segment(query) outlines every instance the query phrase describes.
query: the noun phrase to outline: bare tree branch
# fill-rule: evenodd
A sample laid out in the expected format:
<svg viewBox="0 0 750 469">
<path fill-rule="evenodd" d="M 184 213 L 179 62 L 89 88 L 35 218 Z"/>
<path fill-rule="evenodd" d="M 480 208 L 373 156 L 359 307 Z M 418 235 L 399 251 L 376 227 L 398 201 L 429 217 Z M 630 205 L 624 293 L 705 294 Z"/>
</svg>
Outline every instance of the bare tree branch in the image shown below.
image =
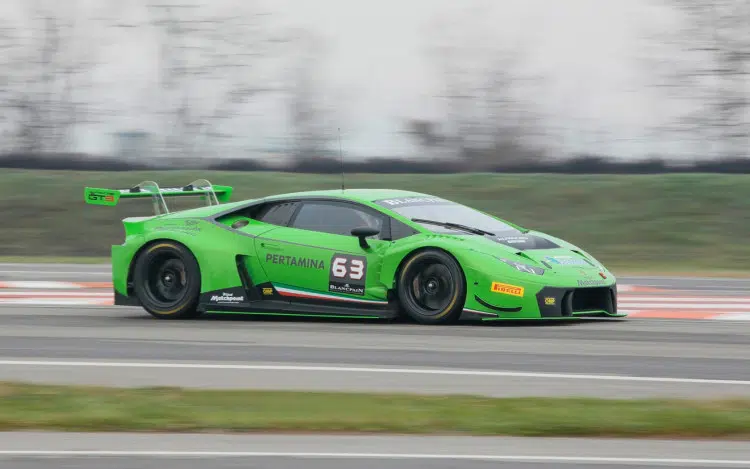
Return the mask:
<svg viewBox="0 0 750 469">
<path fill-rule="evenodd" d="M 0 45 L 2 61 L 0 65 L 0 76 L 3 82 L 3 91 L 0 95 L 0 106 L 5 109 L 3 127 L 8 140 L 4 150 L 34 153 L 56 153 L 72 151 L 73 136 L 76 126 L 84 122 L 88 103 L 81 98 L 84 79 L 95 63 L 95 54 L 90 54 L 77 40 L 81 36 L 75 10 L 61 4 L 50 3 L 45 5 L 28 3 L 25 9 L 27 24 L 5 25 L 0 34 Z"/>
<path fill-rule="evenodd" d="M 294 35 L 292 46 L 291 69 L 288 75 L 290 84 L 287 91 L 289 120 L 292 128 L 292 157 L 298 159 L 323 156 L 329 151 L 329 146 L 336 138 L 335 127 L 332 121 L 334 112 L 325 102 L 325 93 L 320 73 L 327 52 L 323 38 L 304 30 L 299 30 Z"/>
<path fill-rule="evenodd" d="M 274 48 L 283 41 L 273 36 L 264 26 L 265 14 L 254 9 L 249 0 L 237 7 L 238 11 L 223 13 L 208 5 L 168 4 L 153 2 L 148 5 L 156 32 L 160 53 L 160 103 L 155 103 L 157 114 L 164 127 L 160 130 L 164 153 L 175 153 L 188 157 L 201 157 L 220 150 L 216 138 L 223 135 L 220 129 L 221 124 L 235 117 L 259 94 L 278 91 L 278 86 L 262 82 L 261 64 L 273 55 Z"/>
<path fill-rule="evenodd" d="M 520 40 L 515 44 L 497 45 L 496 39 L 481 24 L 480 18 L 486 17 L 484 9 L 488 4 L 475 10 L 467 9 L 460 15 L 453 15 L 437 23 L 432 32 L 438 35 L 434 40 L 431 50 L 444 85 L 444 93 L 439 96 L 446 103 L 446 136 L 438 139 L 449 143 L 455 155 L 492 153 L 496 156 L 505 148 L 523 145 L 523 140 L 535 132 L 538 119 L 529 102 L 519 96 L 519 87 L 539 78 L 524 75 L 521 70 L 526 51 L 520 47 Z"/>
<path fill-rule="evenodd" d="M 691 107 L 675 125 L 673 130 L 697 136 L 701 140 L 713 143 L 716 156 L 733 157 L 750 157 L 750 26 L 750 0 L 666 0 L 680 15 L 684 27 L 676 31 L 664 32 L 656 35 L 657 40 L 666 44 L 665 56 L 659 63 L 653 62 L 652 73 L 666 81 L 661 85 L 677 92 L 677 97 L 692 103 Z"/>
</svg>

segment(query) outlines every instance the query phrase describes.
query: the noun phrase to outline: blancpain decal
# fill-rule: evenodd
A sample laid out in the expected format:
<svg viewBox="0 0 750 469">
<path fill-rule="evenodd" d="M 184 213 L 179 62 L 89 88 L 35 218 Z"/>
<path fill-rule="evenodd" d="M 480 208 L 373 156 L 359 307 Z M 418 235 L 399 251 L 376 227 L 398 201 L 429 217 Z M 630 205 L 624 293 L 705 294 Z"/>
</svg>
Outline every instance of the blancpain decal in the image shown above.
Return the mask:
<svg viewBox="0 0 750 469">
<path fill-rule="evenodd" d="M 331 282 L 329 285 L 329 291 L 334 292 L 351 294 L 360 295 L 364 295 L 365 291 L 364 286 L 357 285 L 353 286 L 348 283 L 343 284 Z"/>
<path fill-rule="evenodd" d="M 406 198 L 388 199 L 379 201 L 380 203 L 389 205 L 390 206 L 395 206 L 409 204 L 417 204 L 444 203 L 445 201 L 437 197 L 404 197 Z"/>
<path fill-rule="evenodd" d="M 213 295 L 210 300 L 211 302 L 226 303 L 232 303 L 243 302 L 246 298 L 243 296 L 232 296 L 232 293 L 224 292 L 223 291 L 222 295 Z"/>
</svg>

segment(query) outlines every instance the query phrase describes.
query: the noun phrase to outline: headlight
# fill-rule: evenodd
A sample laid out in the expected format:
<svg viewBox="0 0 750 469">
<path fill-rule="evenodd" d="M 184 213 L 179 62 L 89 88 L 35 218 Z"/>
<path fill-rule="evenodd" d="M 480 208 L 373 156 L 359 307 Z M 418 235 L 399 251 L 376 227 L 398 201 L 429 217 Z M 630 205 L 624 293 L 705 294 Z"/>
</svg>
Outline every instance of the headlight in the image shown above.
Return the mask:
<svg viewBox="0 0 750 469">
<path fill-rule="evenodd" d="M 526 273 L 538 275 L 542 275 L 546 272 L 543 268 L 537 267 L 522 263 L 505 259 L 497 258 L 501 261 L 513 267 L 517 270 Z"/>
</svg>

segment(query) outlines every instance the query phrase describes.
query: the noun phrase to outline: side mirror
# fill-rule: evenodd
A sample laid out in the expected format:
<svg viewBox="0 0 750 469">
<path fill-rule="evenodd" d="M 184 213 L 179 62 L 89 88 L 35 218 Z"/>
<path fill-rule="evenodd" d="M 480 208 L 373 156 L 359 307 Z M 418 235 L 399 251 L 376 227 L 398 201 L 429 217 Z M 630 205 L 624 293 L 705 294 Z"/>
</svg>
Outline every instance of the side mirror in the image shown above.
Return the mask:
<svg viewBox="0 0 750 469">
<path fill-rule="evenodd" d="M 359 244 L 362 249 L 366 249 L 370 247 L 365 238 L 379 234 L 381 230 L 365 226 L 363 227 L 358 227 L 351 230 L 351 234 L 359 238 Z"/>
</svg>

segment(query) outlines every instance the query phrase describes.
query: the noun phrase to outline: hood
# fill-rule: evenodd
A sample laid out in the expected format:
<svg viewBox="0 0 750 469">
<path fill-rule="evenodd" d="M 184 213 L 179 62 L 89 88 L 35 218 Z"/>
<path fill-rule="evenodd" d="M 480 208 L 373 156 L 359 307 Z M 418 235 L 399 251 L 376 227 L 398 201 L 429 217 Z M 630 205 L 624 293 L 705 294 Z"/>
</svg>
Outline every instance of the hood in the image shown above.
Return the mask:
<svg viewBox="0 0 750 469">
<path fill-rule="evenodd" d="M 476 248 L 490 255 L 504 259 L 534 265 L 549 271 L 561 273 L 590 272 L 597 272 L 606 270 L 596 259 L 581 249 L 567 242 L 539 232 L 520 232 L 506 235 L 500 234 L 495 236 L 475 237 L 477 243 Z"/>
</svg>

